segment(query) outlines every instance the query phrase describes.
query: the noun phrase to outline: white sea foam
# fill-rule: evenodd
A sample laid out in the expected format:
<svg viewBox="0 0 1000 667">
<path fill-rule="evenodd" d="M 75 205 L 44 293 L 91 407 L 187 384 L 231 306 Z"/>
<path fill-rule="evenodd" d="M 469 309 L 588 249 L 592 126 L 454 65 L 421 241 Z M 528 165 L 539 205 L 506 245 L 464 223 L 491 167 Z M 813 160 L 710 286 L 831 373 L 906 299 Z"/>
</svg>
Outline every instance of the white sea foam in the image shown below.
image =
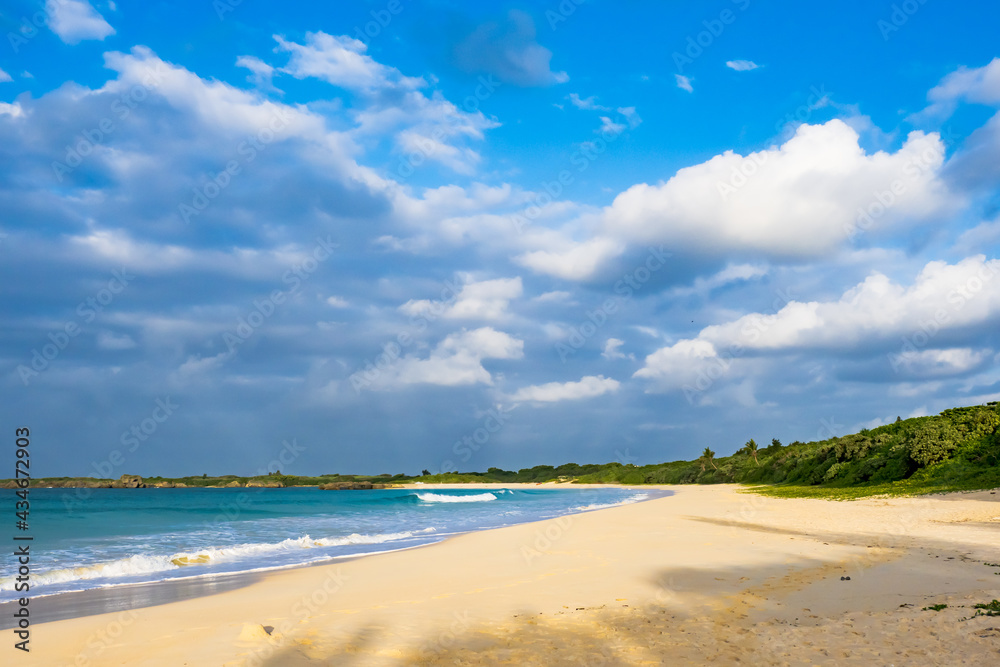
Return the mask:
<svg viewBox="0 0 1000 667">
<path fill-rule="evenodd" d="M 573 508 L 576 511 L 589 511 L 610 508 L 635 503 L 649 498 L 649 495 L 644 493 L 640 493 L 615 503 L 599 504 L 593 504 L 585 506 L 580 506 Z"/>
<path fill-rule="evenodd" d="M 492 493 L 487 493 L 463 495 L 451 495 L 432 493 L 428 492 L 426 493 L 420 493 L 416 494 L 421 501 L 431 503 L 461 503 L 494 501 L 498 498 Z"/>
<path fill-rule="evenodd" d="M 299 538 L 290 538 L 277 543 L 252 543 L 228 547 L 210 548 L 159 556 L 138 554 L 116 560 L 79 567 L 54 570 L 32 574 L 32 585 L 44 586 L 84 580 L 143 576 L 168 572 L 199 565 L 217 564 L 255 558 L 262 556 L 302 549 L 383 543 L 396 541 L 434 532 L 434 527 L 421 530 L 369 535 L 364 534 L 314 539 L 307 535 Z M 0 591 L 12 591 L 16 582 L 14 577 L 0 578 Z"/>
</svg>

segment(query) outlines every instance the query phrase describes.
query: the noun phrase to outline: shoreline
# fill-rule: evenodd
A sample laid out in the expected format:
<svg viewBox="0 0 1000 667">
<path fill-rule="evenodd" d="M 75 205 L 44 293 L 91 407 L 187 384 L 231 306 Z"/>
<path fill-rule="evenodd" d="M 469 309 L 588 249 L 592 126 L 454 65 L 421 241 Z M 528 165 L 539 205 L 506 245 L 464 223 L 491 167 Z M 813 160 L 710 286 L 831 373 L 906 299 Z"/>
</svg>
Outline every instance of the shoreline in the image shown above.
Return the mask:
<svg viewBox="0 0 1000 667">
<path fill-rule="evenodd" d="M 447 535 L 438 540 L 425 544 L 405 546 L 365 553 L 331 557 L 325 560 L 234 572 L 194 574 L 188 576 L 141 582 L 128 582 L 101 587 L 32 596 L 34 623 L 44 623 L 100 615 L 106 613 L 134 610 L 193 599 L 248 586 L 273 573 L 304 568 L 321 567 L 348 562 L 353 560 L 432 546 L 459 536 L 499 528 L 484 528 Z M 457 484 L 440 483 L 421 485 L 416 488 L 423 491 L 448 490 L 483 490 L 555 488 L 574 489 L 613 488 L 645 489 L 651 487 L 611 484 L 570 486 L 562 483 L 503 483 Z M 17 621 L 11 614 L 19 607 L 16 600 L 0 602 L 0 632 L 15 627 Z M 563 516 L 572 516 L 607 508 L 579 510 Z M 550 520 L 541 520 L 510 524 L 501 528 Z M 404 485 L 395 489 L 408 488 L 413 485 Z M 647 502 L 650 498 L 634 502 Z M 288 488 L 311 488 L 307 487 L 283 487 Z M 660 489 L 660 493 L 670 493 Z"/>
<path fill-rule="evenodd" d="M 836 636 L 858 655 L 894 649 L 874 661 L 922 665 L 939 650 L 972 660 L 1000 655 L 1000 630 L 994 638 L 988 629 L 1000 624 L 987 616 L 959 622 L 958 614 L 971 615 L 971 604 L 1000 597 L 1000 580 L 986 564 L 1000 552 L 1000 503 L 988 491 L 927 498 L 867 499 L 847 503 L 805 499 L 777 499 L 742 493 L 736 485 L 668 487 L 675 495 L 542 521 L 462 534 L 422 548 L 373 555 L 345 562 L 263 573 L 260 579 L 236 590 L 130 611 L 33 625 L 32 651 L 54 663 L 120 664 L 324 664 L 338 656 L 350 656 L 360 664 L 452 664 L 459 658 L 474 664 L 543 664 L 552 649 L 591 663 L 603 654 L 614 664 L 635 664 L 669 654 L 680 664 L 698 664 L 713 656 L 727 664 L 742 655 L 777 660 L 792 636 L 829 655 Z M 950 606 L 942 612 L 922 612 L 920 607 L 939 602 Z M 854 664 L 803 656 L 802 663 Z M 900 638 L 900 622 L 913 631 Z M 473 488 L 464 484 L 438 487 Z"/>
</svg>

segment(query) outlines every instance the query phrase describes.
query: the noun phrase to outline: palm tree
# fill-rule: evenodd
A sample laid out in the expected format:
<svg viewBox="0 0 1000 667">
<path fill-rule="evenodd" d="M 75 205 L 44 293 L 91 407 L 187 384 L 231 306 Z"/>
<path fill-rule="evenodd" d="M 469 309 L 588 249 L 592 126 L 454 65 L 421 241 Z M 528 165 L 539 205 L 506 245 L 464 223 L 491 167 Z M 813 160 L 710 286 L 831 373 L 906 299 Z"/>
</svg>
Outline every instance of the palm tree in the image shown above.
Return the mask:
<svg viewBox="0 0 1000 667">
<path fill-rule="evenodd" d="M 754 439 L 751 438 L 745 445 L 743 449 L 747 454 L 751 456 L 755 462 L 755 464 L 759 466 L 759 462 L 757 458 L 758 446 Z"/>
<path fill-rule="evenodd" d="M 704 470 L 704 462 L 710 464 L 713 468 L 717 470 L 717 468 L 713 461 L 715 454 L 710 448 L 706 447 L 702 455 L 703 463 L 702 465 Z"/>
</svg>

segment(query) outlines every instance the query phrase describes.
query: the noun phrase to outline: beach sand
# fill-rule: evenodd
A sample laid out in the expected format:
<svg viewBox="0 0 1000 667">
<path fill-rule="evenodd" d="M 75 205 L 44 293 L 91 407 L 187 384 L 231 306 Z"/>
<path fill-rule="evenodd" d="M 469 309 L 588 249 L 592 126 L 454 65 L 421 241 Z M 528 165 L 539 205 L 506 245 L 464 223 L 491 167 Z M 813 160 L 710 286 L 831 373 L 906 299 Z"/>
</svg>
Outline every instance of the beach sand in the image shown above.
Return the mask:
<svg viewBox="0 0 1000 667">
<path fill-rule="evenodd" d="M 1000 494 L 985 492 L 847 502 L 772 499 L 744 493 L 736 485 L 667 487 L 673 496 L 551 520 L 458 536 L 435 545 L 331 564 L 270 573 L 244 587 L 196 599 L 32 626 L 30 664 L 49 665 L 662 665 L 1000 665 L 1000 617 L 974 616 L 972 605 L 1000 598 L 1000 568 L 985 563 L 1000 563 Z M 941 611 L 921 610 L 938 602 L 949 606 Z"/>
</svg>

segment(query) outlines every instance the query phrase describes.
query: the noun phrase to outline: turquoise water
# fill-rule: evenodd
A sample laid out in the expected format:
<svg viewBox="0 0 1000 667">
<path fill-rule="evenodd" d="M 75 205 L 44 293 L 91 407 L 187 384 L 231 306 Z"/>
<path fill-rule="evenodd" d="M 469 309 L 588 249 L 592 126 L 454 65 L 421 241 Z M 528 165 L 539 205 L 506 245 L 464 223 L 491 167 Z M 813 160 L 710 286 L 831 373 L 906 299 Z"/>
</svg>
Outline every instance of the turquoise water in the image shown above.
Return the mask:
<svg viewBox="0 0 1000 667">
<path fill-rule="evenodd" d="M 426 490 L 416 488 L 333 492 L 307 488 L 269 489 L 31 489 L 31 597 L 110 586 L 280 568 L 430 544 L 455 534 L 527 522 L 644 500 L 656 492 L 630 489 L 562 489 Z M 18 598 L 12 571 L 6 564 L 0 580 L 0 603 Z"/>
</svg>

